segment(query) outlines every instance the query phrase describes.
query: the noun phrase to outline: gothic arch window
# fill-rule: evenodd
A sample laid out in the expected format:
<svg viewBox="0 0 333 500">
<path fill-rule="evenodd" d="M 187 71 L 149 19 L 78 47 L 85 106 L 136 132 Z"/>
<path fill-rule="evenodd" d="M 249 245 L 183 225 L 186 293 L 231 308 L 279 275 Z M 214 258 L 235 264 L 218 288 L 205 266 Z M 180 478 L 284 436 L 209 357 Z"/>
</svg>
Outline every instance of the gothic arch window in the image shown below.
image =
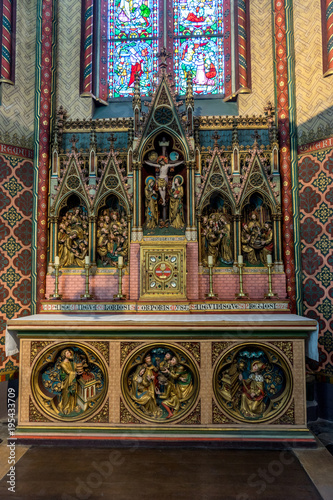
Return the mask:
<svg viewBox="0 0 333 500">
<path fill-rule="evenodd" d="M 176 91 L 180 96 L 185 94 L 187 72 L 191 72 L 195 96 L 222 97 L 226 100 L 232 100 L 240 93 L 250 92 L 249 29 L 249 0 L 100 0 L 82 0 L 82 21 L 81 96 L 90 95 L 98 101 L 106 104 L 109 99 L 132 97 L 133 93 L 134 73 L 139 72 L 141 76 L 140 82 L 142 96 L 148 96 L 153 89 L 158 69 L 158 52 L 165 46 L 171 56 L 168 62 L 168 72 L 172 74 Z"/>
</svg>

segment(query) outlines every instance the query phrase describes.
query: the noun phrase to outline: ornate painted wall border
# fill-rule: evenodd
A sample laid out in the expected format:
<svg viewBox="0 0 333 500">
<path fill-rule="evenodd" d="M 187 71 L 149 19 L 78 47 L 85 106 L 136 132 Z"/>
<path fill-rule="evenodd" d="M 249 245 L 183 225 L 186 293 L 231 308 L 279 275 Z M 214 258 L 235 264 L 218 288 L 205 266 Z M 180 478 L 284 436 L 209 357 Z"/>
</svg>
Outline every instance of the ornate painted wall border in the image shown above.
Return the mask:
<svg viewBox="0 0 333 500">
<path fill-rule="evenodd" d="M 272 0 L 273 22 L 273 29 L 275 44 L 275 81 L 277 114 L 280 139 L 280 166 L 282 198 L 283 230 L 283 249 L 286 275 L 287 279 L 287 295 L 290 301 L 291 312 L 302 314 L 302 297 L 301 274 L 299 216 L 298 195 L 298 174 L 297 149 L 296 107 L 294 85 L 294 66 L 295 62 L 293 36 L 293 13 L 291 0 Z"/>
<path fill-rule="evenodd" d="M 48 195 L 49 173 L 49 148 L 54 107 L 55 89 L 55 58 L 56 36 L 56 5 L 55 0 L 37 0 L 37 11 L 36 30 L 37 34 L 36 43 L 36 73 L 35 96 L 34 141 L 34 150 L 35 154 L 34 163 L 33 210 L 32 264 L 32 314 L 39 310 L 41 300 L 45 297 L 46 285 L 48 238 Z"/>
<path fill-rule="evenodd" d="M 333 76 L 333 0 L 321 0 L 322 26 L 322 37 L 323 59 L 323 77 Z"/>
</svg>

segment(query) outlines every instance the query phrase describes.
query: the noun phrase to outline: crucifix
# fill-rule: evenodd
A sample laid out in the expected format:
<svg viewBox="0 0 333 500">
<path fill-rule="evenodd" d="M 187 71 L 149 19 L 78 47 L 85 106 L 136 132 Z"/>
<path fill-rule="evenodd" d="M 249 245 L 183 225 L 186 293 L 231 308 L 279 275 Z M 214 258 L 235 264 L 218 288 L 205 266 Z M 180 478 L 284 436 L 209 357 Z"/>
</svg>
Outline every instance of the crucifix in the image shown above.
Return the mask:
<svg viewBox="0 0 333 500">
<path fill-rule="evenodd" d="M 217 132 L 216 130 L 212 137 L 214 140 L 214 148 L 218 148 L 218 141 L 220 138 L 220 137 Z"/>
<path fill-rule="evenodd" d="M 254 137 L 255 141 L 254 144 L 258 145 L 258 141 L 260 138 L 260 136 L 257 130 L 255 130 L 254 134 L 251 136 Z"/>
<path fill-rule="evenodd" d="M 72 149 L 76 150 L 76 144 L 78 141 L 78 139 L 76 135 L 74 133 L 73 135 L 70 140 L 70 141 L 72 144 Z"/>
<path fill-rule="evenodd" d="M 113 150 L 114 149 L 115 137 L 113 133 L 111 133 L 109 138 L 107 139 L 110 143 L 110 150 Z"/>
</svg>

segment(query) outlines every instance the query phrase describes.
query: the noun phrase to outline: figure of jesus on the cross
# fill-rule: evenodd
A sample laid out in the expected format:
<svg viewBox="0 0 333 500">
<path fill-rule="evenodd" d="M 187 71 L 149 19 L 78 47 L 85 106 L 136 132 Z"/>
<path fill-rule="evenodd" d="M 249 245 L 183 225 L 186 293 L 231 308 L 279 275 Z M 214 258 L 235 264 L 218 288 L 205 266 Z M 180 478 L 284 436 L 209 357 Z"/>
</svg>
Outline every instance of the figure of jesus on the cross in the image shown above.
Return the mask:
<svg viewBox="0 0 333 500">
<path fill-rule="evenodd" d="M 157 163 L 153 163 L 148 161 L 144 162 L 148 165 L 159 169 L 159 176 L 157 180 L 157 183 L 160 195 L 162 199 L 162 205 L 165 206 L 166 202 L 165 203 L 166 195 L 166 190 L 168 183 L 168 173 L 170 168 L 177 166 L 183 163 L 182 161 L 174 162 L 168 162 L 167 156 L 159 156 L 157 159 Z"/>
<path fill-rule="evenodd" d="M 168 177 L 169 169 L 177 166 L 182 164 L 184 161 L 169 162 L 167 156 L 167 152 L 166 150 L 169 143 L 164 137 L 159 144 L 162 148 L 162 154 L 157 159 L 157 163 L 147 161 L 145 162 L 147 165 L 155 167 L 155 169 L 159 169 L 159 173 L 157 181 L 158 188 L 162 201 L 163 208 L 166 204 L 166 191 L 168 184 Z"/>
</svg>

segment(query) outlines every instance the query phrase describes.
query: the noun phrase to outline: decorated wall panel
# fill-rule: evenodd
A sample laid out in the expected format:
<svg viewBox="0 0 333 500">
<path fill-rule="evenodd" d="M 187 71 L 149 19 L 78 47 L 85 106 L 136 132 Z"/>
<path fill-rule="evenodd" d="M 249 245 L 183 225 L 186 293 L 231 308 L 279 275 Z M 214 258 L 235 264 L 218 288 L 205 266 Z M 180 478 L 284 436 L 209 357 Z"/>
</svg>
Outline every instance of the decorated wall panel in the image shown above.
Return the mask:
<svg viewBox="0 0 333 500">
<path fill-rule="evenodd" d="M 295 67 L 298 135 L 301 144 L 311 143 L 315 140 L 329 137 L 332 133 L 333 115 L 332 77 L 324 78 L 323 74 L 321 10 L 321 1 L 306 0 L 294 2 L 295 57 L 296 63 Z"/>
<path fill-rule="evenodd" d="M 1 142 L 9 143 L 8 138 L 4 138 L 4 134 L 15 135 L 18 137 L 14 142 L 15 146 L 20 146 L 22 138 L 31 139 L 33 135 L 34 111 L 35 60 L 36 22 L 36 0 L 22 0 L 17 3 L 15 45 L 16 43 L 16 64 L 15 85 L 1 85 L 1 115 L 0 124 Z"/>
<path fill-rule="evenodd" d="M 113 429 L 127 428 L 150 432 L 152 428 L 165 432 L 195 428 L 199 432 L 223 432 L 224 428 L 244 431 L 258 426 L 263 433 L 271 433 L 279 424 L 300 430 L 305 427 L 304 387 L 301 381 L 304 374 L 302 339 L 281 339 L 277 336 L 252 342 L 227 336 L 220 339 L 178 336 L 161 341 L 128 338 L 121 334 L 117 340 L 105 332 L 103 338 L 81 340 L 74 335 L 70 340 L 59 340 L 51 334 L 47 341 L 41 339 L 36 332 L 31 337 L 23 339 L 21 355 L 26 376 L 21 377 L 22 390 L 20 394 L 20 425 L 33 429 L 39 425 L 39 432 L 56 428 L 58 433 L 72 432 L 76 429 L 98 431 L 98 423 L 104 427 L 111 425 Z"/>
<path fill-rule="evenodd" d="M 32 385 L 34 397 L 37 403 L 51 418 L 72 421 L 86 419 L 96 412 L 105 402 L 108 386 L 107 368 L 98 352 L 82 344 L 61 343 L 49 347 L 38 359 L 33 368 L 32 375 L 33 381 Z"/>
<path fill-rule="evenodd" d="M 268 101 L 274 102 L 273 56 L 272 33 L 271 0 L 251 0 L 249 3 L 251 24 L 250 31 L 251 53 L 251 94 L 241 94 L 238 96 L 239 110 L 239 114 L 243 115 L 261 114 L 263 109 Z"/>
<path fill-rule="evenodd" d="M 58 51 L 57 66 L 57 87 L 56 91 L 57 99 L 57 107 L 64 106 L 70 115 L 79 119 L 86 118 L 90 118 L 92 111 L 92 103 L 90 98 L 80 98 L 80 47 L 81 25 L 81 0 L 74 0 L 70 2 L 60 2 L 58 6 L 58 38 L 57 47 Z"/>
<path fill-rule="evenodd" d="M 18 368 L 18 355 L 6 358 L 4 346 L 5 342 L 5 332 L 6 320 L 30 314 L 31 288 L 31 244 L 32 226 L 31 222 L 32 206 L 32 193 L 33 173 L 31 160 L 9 155 L 0 155 L 0 162 L 0 295 L 0 381 L 14 376 Z"/>
<path fill-rule="evenodd" d="M 333 196 L 333 148 L 317 150 L 314 146 L 313 151 L 299 155 L 300 204 L 301 218 L 301 237 L 302 259 L 304 302 L 304 312 L 305 316 L 315 319 L 319 322 L 319 350 L 320 354 L 319 365 L 314 368 L 325 371 L 329 376 L 333 374 L 333 291 L 332 283 L 333 279 Z M 318 143 L 319 149 L 323 143 Z"/>
</svg>

